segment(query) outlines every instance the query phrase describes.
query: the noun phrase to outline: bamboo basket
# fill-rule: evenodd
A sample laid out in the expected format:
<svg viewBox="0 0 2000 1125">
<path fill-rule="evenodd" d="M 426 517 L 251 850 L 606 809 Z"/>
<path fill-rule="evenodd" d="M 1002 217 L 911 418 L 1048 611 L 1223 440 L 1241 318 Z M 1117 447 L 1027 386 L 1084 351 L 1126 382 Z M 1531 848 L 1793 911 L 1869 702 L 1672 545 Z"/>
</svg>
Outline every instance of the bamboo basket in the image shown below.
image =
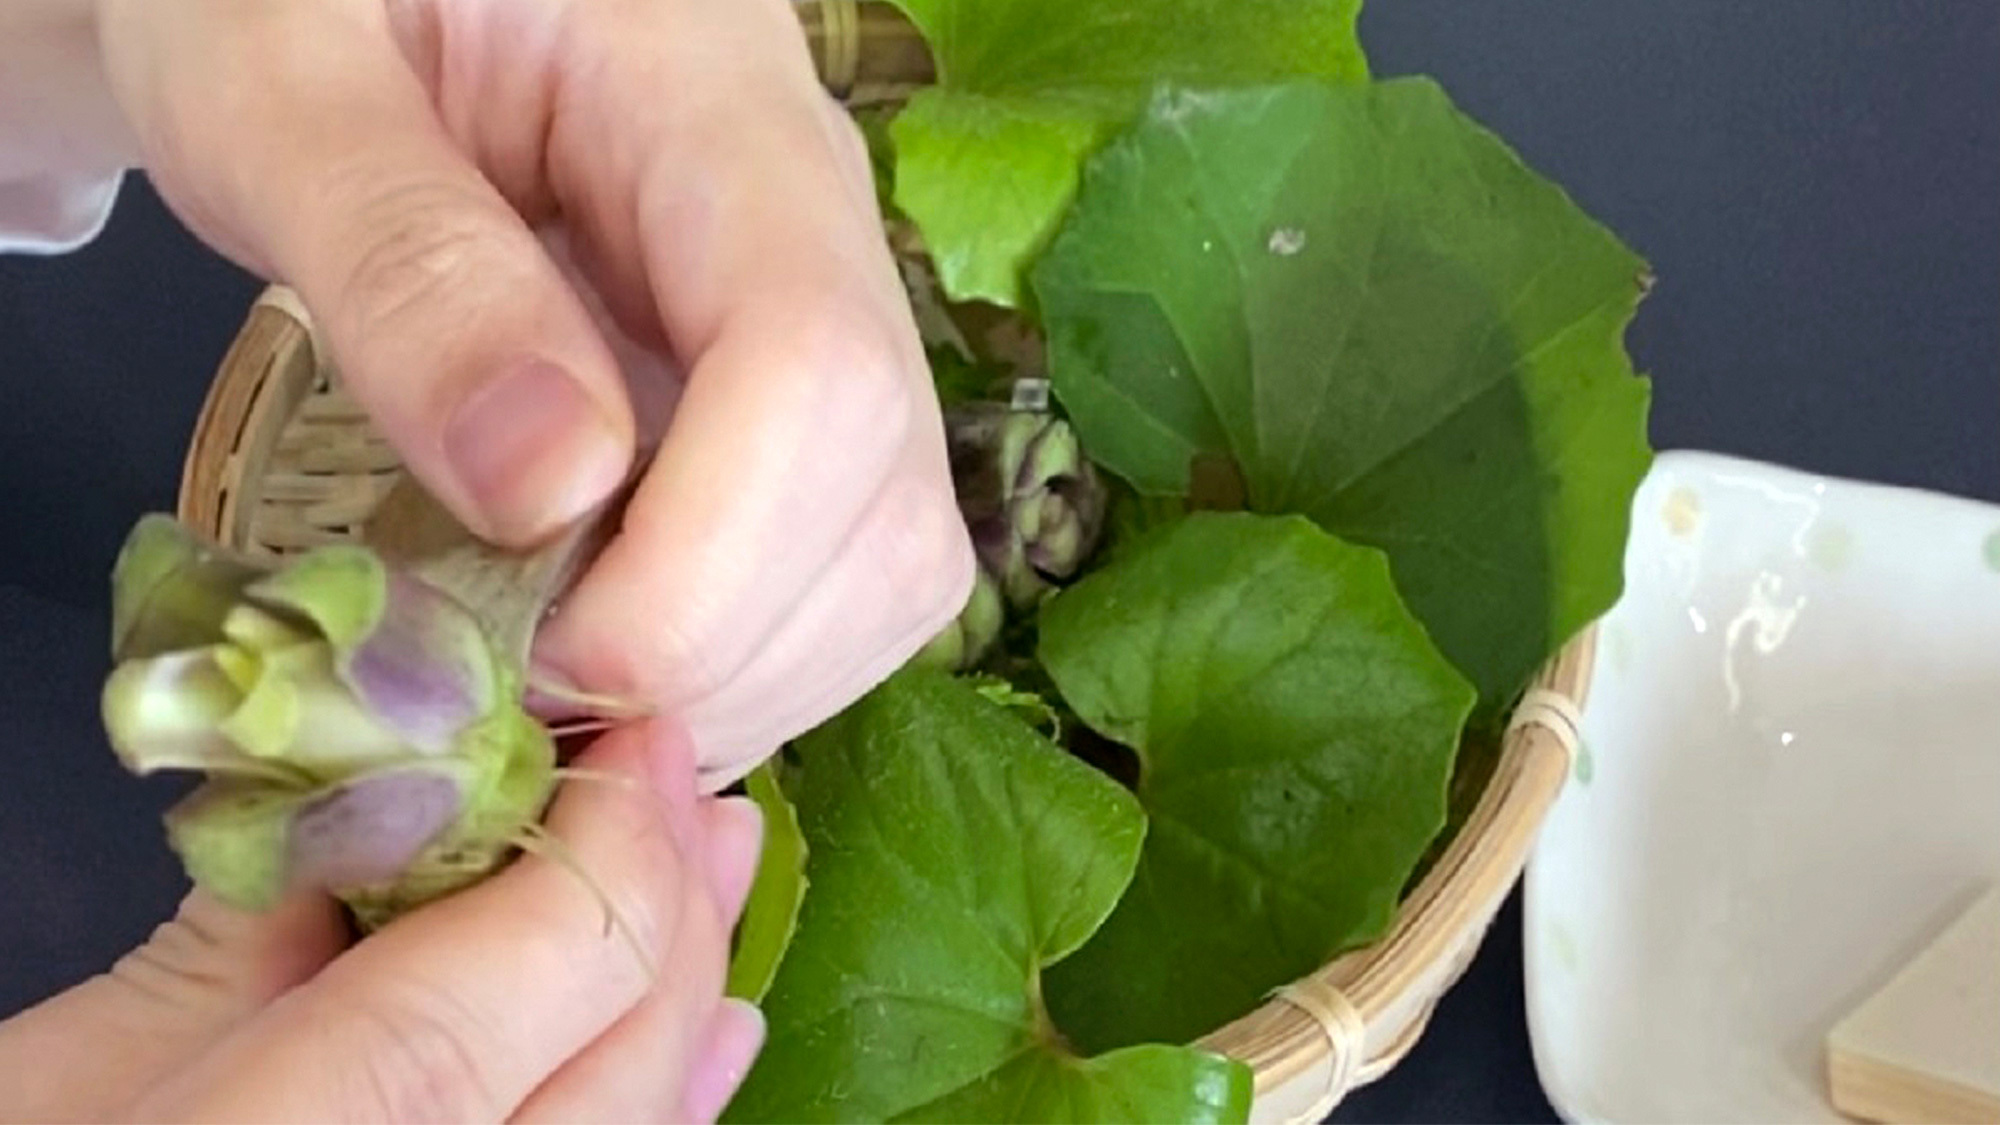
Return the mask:
<svg viewBox="0 0 2000 1125">
<path fill-rule="evenodd" d="M 1263 1006 L 1200 1039 L 1201 1045 L 1244 1061 L 1255 1073 L 1254 1122 L 1322 1121 L 1349 1092 L 1389 1072 L 1420 1039 L 1437 1001 L 1463 974 L 1522 869 L 1537 831 L 1571 770 L 1595 647 L 1594 627 L 1574 638 L 1541 672 L 1517 708 L 1489 780 L 1469 817 L 1402 903 L 1389 934 L 1274 992 Z M 351 537 L 402 473 L 396 456 L 347 397 L 315 344 L 309 316 L 290 291 L 274 285 L 259 298 L 221 363 L 192 437 L 180 488 L 179 515 L 192 526 L 238 548 L 281 555 Z M 920 35 L 893 8 L 876 0 L 800 0 L 795 4 L 825 87 L 851 108 L 895 102 L 932 77 L 932 62 Z"/>
</svg>

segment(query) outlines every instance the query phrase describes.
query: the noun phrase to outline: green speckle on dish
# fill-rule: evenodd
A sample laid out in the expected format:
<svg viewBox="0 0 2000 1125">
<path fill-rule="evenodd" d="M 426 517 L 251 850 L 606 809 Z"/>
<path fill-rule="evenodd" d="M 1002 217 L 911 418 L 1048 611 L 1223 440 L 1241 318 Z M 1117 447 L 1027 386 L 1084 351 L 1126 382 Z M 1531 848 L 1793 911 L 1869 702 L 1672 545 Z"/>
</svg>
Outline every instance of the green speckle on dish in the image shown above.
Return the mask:
<svg viewBox="0 0 2000 1125">
<path fill-rule="evenodd" d="M 1983 556 L 1986 567 L 1990 570 L 2000 573 L 2000 530 L 1996 530 L 1987 536 L 1983 545 Z"/>
<path fill-rule="evenodd" d="M 1681 486 L 1672 490 L 1662 507 L 1661 516 L 1669 534 L 1677 538 L 1685 538 L 1693 534 L 1699 527 L 1702 515 L 1701 495 L 1688 486 Z"/>
<path fill-rule="evenodd" d="M 1559 921 L 1551 920 L 1547 931 L 1547 941 L 1550 954 L 1557 967 L 1566 972 L 1574 973 L 1578 964 L 1578 949 L 1567 927 Z"/>
<path fill-rule="evenodd" d="M 1628 669 L 1631 661 L 1630 638 L 1623 625 L 1614 622 L 1605 624 L 1603 630 L 1603 639 L 1610 667 L 1621 674 Z"/>
<path fill-rule="evenodd" d="M 1579 740 L 1573 764 L 1574 777 L 1578 783 L 1585 786 L 1589 785 L 1594 775 L 1594 760 L 1589 743 Z"/>
<path fill-rule="evenodd" d="M 1853 534 L 1846 526 L 1839 524 L 1826 524 L 1814 529 L 1807 545 L 1808 557 L 1815 566 L 1827 572 L 1836 572 L 1842 569 L 1851 557 L 1853 549 Z M 1992 545 L 1989 541 L 1988 556 L 1992 560 Z"/>
</svg>

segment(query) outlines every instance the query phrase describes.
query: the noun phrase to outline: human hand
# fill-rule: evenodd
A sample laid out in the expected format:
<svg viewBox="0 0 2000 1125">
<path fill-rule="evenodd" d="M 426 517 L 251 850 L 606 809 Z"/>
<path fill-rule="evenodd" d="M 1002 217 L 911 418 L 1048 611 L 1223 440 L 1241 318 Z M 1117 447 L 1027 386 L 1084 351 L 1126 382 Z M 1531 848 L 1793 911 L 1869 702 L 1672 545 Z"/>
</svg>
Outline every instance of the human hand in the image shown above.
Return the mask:
<svg viewBox="0 0 2000 1125">
<path fill-rule="evenodd" d="M 570 783 L 553 806 L 548 825 L 607 896 L 639 948 L 606 933 L 599 903 L 574 873 L 528 855 L 490 880 L 407 915 L 349 949 L 339 914 L 328 900 L 302 898 L 269 915 L 239 914 L 197 891 L 177 916 L 116 968 L 0 1025 L 0 1121 L 286 1121 L 708 1121 L 718 1115 L 761 1044 L 762 1024 L 754 1007 L 721 998 L 730 933 L 754 875 L 762 827 L 757 807 L 742 798 L 697 799 L 686 737 L 662 724 L 644 724 L 607 734 L 580 762 L 637 784 Z"/>
<path fill-rule="evenodd" d="M 939 412 L 904 293 L 885 247 L 864 149 L 852 125 L 818 86 L 795 15 L 784 0 L 331 0 L 305 5 L 236 0 L 98 0 L 104 66 L 155 183 L 190 227 L 239 263 L 300 293 L 350 391 L 416 476 L 475 532 L 508 545 L 532 544 L 602 503 L 656 432 L 666 433 L 612 540 L 543 630 L 536 650 L 543 674 L 585 691 L 636 699 L 688 726 L 707 790 L 718 788 L 888 675 L 952 618 L 970 590 L 973 560 L 952 496 Z"/>
</svg>

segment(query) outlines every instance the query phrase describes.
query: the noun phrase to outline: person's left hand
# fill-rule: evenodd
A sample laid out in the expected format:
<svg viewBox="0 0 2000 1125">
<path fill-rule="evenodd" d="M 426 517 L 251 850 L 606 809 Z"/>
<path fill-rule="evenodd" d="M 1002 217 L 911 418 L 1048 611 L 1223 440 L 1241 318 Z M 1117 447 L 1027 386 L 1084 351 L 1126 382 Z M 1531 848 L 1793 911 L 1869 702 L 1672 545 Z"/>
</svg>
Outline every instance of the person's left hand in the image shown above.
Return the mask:
<svg viewBox="0 0 2000 1125">
<path fill-rule="evenodd" d="M 348 949 L 345 925 L 330 899 L 303 894 L 269 914 L 245 914 L 197 890 L 174 918 L 113 969 L 0 1024 L 0 1121 L 599 1121 L 712 1120 L 722 1110 L 761 1044 L 763 1024 L 754 1006 L 722 997 L 730 930 L 753 883 L 761 831 L 759 810 L 745 798 L 697 798 L 685 731 L 651 722 L 604 735 L 581 763 L 635 783 L 575 782 L 558 797 L 547 821 L 628 928 L 631 945 L 605 931 L 599 901 L 571 870 L 529 854 L 487 881 L 406 915 Z"/>
</svg>

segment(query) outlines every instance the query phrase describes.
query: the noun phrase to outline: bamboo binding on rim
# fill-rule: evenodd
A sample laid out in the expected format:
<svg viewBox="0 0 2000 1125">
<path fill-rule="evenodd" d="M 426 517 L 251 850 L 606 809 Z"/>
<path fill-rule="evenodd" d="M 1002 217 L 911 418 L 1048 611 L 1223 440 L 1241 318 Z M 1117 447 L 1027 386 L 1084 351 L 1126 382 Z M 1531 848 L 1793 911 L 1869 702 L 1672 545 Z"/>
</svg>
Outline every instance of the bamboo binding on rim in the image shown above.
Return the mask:
<svg viewBox="0 0 2000 1125">
<path fill-rule="evenodd" d="M 1525 862 L 1536 833 L 1570 772 L 1595 652 L 1595 628 L 1578 635 L 1540 672 L 1506 732 L 1497 763 L 1470 816 L 1402 903 L 1388 935 L 1275 992 L 1263 1006 L 1200 1039 L 1200 1044 L 1244 1061 L 1257 1076 L 1253 1121 L 1320 1121 L 1350 1092 L 1392 1070 L 1420 1038 L 1438 999 L 1462 976 Z M 179 515 L 193 527 L 240 549 L 283 554 L 350 537 L 402 473 L 398 459 L 345 394 L 313 338 L 310 317 L 289 290 L 274 285 L 259 298 L 221 364 L 189 445 L 179 495 Z M 933 75 L 922 37 L 895 9 L 879 0 L 797 0 L 795 8 L 824 84 L 850 107 L 894 102 Z"/>
</svg>

